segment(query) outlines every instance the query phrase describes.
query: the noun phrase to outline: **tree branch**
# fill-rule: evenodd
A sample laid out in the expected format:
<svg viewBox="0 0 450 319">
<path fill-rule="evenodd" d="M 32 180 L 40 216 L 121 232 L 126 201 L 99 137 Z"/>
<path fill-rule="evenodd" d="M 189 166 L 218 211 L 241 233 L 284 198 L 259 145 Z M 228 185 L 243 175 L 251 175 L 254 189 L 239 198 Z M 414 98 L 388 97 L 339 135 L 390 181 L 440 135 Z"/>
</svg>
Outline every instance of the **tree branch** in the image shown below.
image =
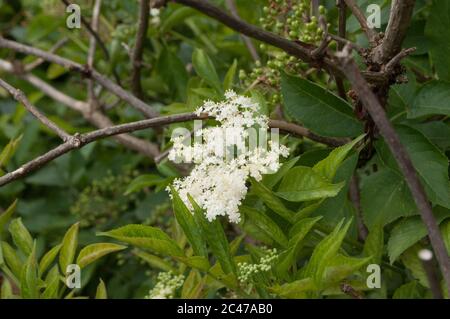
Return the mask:
<svg viewBox="0 0 450 319">
<path fill-rule="evenodd" d="M 56 133 L 64 142 L 68 141 L 70 139 L 70 135 L 62 129 L 49 119 L 42 113 L 32 104 L 30 102 L 27 98 L 23 92 L 13 87 L 9 84 L 1 79 L 0 80 L 0 86 L 10 93 L 13 97 L 15 99 L 20 103 L 24 105 L 27 110 L 35 117 L 45 126 Z"/>
<path fill-rule="evenodd" d="M 94 68 L 94 61 L 96 49 L 96 40 L 95 36 L 91 35 L 89 43 L 90 43 L 88 52 L 87 65 L 88 69 L 90 70 Z M 97 32 L 98 28 L 101 3 L 101 0 L 95 0 L 92 16 L 91 26 L 93 31 Z M 91 109 L 96 109 L 98 105 L 94 90 L 94 83 L 92 79 L 88 79 L 88 103 Z"/>
<path fill-rule="evenodd" d="M 136 36 L 136 40 L 135 45 L 132 52 L 132 57 L 131 64 L 132 62 L 131 83 L 132 93 L 136 96 L 142 99 L 141 73 L 144 42 L 146 37 L 148 26 L 149 12 L 150 8 L 149 4 L 149 0 L 140 0 L 138 29 Z"/>
<path fill-rule="evenodd" d="M 70 70 L 73 70 L 79 72 L 86 77 L 91 78 L 108 90 L 123 100 L 127 102 L 142 113 L 147 117 L 150 118 L 158 116 L 158 113 L 150 106 L 130 93 L 125 90 L 120 86 L 98 72 L 94 69 L 90 70 L 80 64 L 68 59 L 44 51 L 36 48 L 21 44 L 17 42 L 5 39 L 0 37 L 0 48 L 7 48 L 25 54 L 35 55 L 48 61 L 62 66 Z"/>
<path fill-rule="evenodd" d="M 346 4 L 350 9 L 355 17 L 358 21 L 362 29 L 366 34 L 369 40 L 369 42 L 373 44 L 375 42 L 376 32 L 368 26 L 366 17 L 355 1 L 356 0 L 344 0 Z"/>
<path fill-rule="evenodd" d="M 415 2 L 415 0 L 392 0 L 390 16 L 387 28 L 382 43 L 373 51 L 373 61 L 379 64 L 382 64 L 387 62 L 400 52 L 402 44 L 408 30 L 413 13 Z"/>
<path fill-rule="evenodd" d="M 429 237 L 434 250 L 450 294 L 450 260 L 448 255 L 436 221 L 422 185 L 410 158 L 405 148 L 401 143 L 397 134 L 380 103 L 361 74 L 354 60 L 351 58 L 350 49 L 347 47 L 337 55 L 347 78 L 351 82 L 353 89 L 357 94 L 363 105 L 370 115 L 376 125 L 397 162 L 402 172 L 423 220 L 427 228 Z"/>
<path fill-rule="evenodd" d="M 251 39 L 244 35 L 241 35 L 242 38 L 245 44 L 253 59 L 253 60 L 257 61 L 261 59 Z M 240 17 L 234 0 L 225 0 L 227 7 L 234 18 L 240 19 Z"/>
<path fill-rule="evenodd" d="M 37 58 L 36 60 L 24 66 L 24 71 L 29 72 L 30 72 L 45 62 L 45 60 L 41 58 Z M 68 38 L 66 37 L 64 37 L 52 46 L 49 51 L 50 53 L 54 53 L 68 42 Z"/>
</svg>

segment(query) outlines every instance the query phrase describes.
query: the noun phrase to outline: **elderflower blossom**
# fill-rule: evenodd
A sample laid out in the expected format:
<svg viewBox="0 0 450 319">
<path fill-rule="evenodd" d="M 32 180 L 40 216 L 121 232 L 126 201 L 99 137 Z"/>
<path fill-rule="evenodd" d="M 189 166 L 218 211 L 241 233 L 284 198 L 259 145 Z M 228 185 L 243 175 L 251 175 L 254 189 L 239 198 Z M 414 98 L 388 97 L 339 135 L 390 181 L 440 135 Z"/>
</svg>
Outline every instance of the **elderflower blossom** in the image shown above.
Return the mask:
<svg viewBox="0 0 450 319">
<path fill-rule="evenodd" d="M 175 291 L 183 285 L 184 281 L 184 276 L 182 275 L 175 276 L 172 272 L 162 272 L 158 274 L 157 283 L 146 298 L 147 299 L 170 299 L 174 297 Z"/>
<path fill-rule="evenodd" d="M 241 282 L 246 282 L 250 281 L 251 277 L 256 274 L 260 272 L 268 272 L 272 268 L 272 264 L 274 260 L 278 258 L 277 251 L 275 247 L 273 250 L 267 249 L 266 254 L 260 258 L 259 263 L 255 264 L 252 264 L 244 262 L 238 264 L 238 280 Z"/>
<path fill-rule="evenodd" d="M 246 148 L 246 141 L 257 128 L 266 134 L 268 129 L 268 117 L 260 113 L 259 104 L 247 97 L 239 95 L 232 91 L 226 91 L 225 96 L 225 101 L 217 102 L 208 101 L 195 112 L 199 115 L 205 113 L 213 117 L 219 122 L 221 126 L 205 128 L 195 132 L 196 137 L 203 136 L 203 143 L 186 143 L 186 136 L 180 136 L 173 139 L 173 147 L 169 154 L 169 159 L 173 161 L 180 159 L 184 162 L 192 162 L 196 164 L 189 176 L 175 180 L 173 186 L 189 209 L 193 208 L 187 196 L 192 196 L 199 206 L 205 210 L 207 219 L 212 222 L 217 216 L 227 216 L 230 221 L 236 223 L 240 221 L 239 207 L 247 192 L 246 180 L 251 177 L 258 181 L 262 180 L 262 175 L 276 172 L 280 168 L 279 156 L 287 157 L 289 153 L 288 148 L 273 140 L 268 142 L 269 149 L 260 145 Z M 233 153 L 237 148 L 237 155 Z"/>
</svg>

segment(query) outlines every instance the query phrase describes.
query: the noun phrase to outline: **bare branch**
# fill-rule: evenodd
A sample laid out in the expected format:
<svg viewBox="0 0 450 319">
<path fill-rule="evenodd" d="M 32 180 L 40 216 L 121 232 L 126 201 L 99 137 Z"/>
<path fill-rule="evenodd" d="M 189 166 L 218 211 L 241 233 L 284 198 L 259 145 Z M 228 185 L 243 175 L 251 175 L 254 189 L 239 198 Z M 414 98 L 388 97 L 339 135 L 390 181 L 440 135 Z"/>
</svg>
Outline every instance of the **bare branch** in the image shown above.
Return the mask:
<svg viewBox="0 0 450 319">
<path fill-rule="evenodd" d="M 400 52 L 402 44 L 408 30 L 413 13 L 415 2 L 415 0 L 392 0 L 390 16 L 387 28 L 382 43 L 373 51 L 373 61 L 382 64 L 387 62 Z"/>
<path fill-rule="evenodd" d="M 95 69 L 89 70 L 83 66 L 71 60 L 52 54 L 36 48 L 21 44 L 17 42 L 5 39 L 0 37 L 0 48 L 6 48 L 26 54 L 34 55 L 53 63 L 58 64 L 70 70 L 78 71 L 84 76 L 93 79 L 105 88 L 128 103 L 146 116 L 150 118 L 158 116 L 158 113 L 153 108 L 124 89 L 103 75 L 97 72 Z"/>
<path fill-rule="evenodd" d="M 24 71 L 26 72 L 30 72 L 34 69 L 41 65 L 41 64 L 45 62 L 45 60 L 41 58 L 37 58 L 36 60 L 24 66 Z M 65 37 L 61 39 L 51 47 L 49 51 L 50 53 L 54 53 L 68 42 L 68 39 L 69 38 Z"/>
<path fill-rule="evenodd" d="M 9 183 L 25 176 L 36 170 L 53 160 L 71 151 L 82 147 L 97 140 L 112 136 L 160 126 L 192 120 L 206 118 L 203 116 L 199 116 L 193 113 L 189 113 L 185 114 L 181 114 L 165 116 L 112 126 L 96 130 L 82 135 L 76 134 L 67 141 L 48 152 L 21 166 L 17 169 L 0 177 L 0 186 L 3 186 Z"/>
<path fill-rule="evenodd" d="M 414 52 L 416 51 L 416 48 L 414 47 L 412 48 L 404 49 L 402 50 L 387 63 L 386 64 L 384 68 L 384 70 L 387 74 L 392 73 L 396 65 L 398 65 L 402 59 Z"/>
<path fill-rule="evenodd" d="M 242 38 L 245 44 L 253 59 L 253 60 L 257 61 L 261 59 L 251 39 L 244 35 L 241 35 Z M 234 0 L 226 0 L 226 5 L 233 17 L 240 19 L 240 17 Z"/>
<path fill-rule="evenodd" d="M 376 32 L 368 26 L 366 17 L 355 1 L 356 0 L 345 0 L 346 5 L 349 7 L 355 17 L 358 21 L 361 27 L 366 34 L 368 38 L 370 43 L 374 43 L 376 35 Z"/>
<path fill-rule="evenodd" d="M 136 40 L 135 45 L 132 52 L 132 57 L 131 64 L 132 62 L 131 85 L 132 91 L 135 96 L 142 98 L 141 74 L 142 62 L 144 43 L 147 32 L 150 6 L 149 5 L 149 0 L 140 0 L 138 29 L 136 36 Z"/>
<path fill-rule="evenodd" d="M 423 220 L 427 228 L 429 237 L 432 245 L 435 252 L 448 289 L 450 294 L 450 260 L 436 221 L 422 185 L 418 177 L 410 157 L 405 148 L 401 143 L 397 134 L 393 126 L 389 120 L 382 106 L 359 71 L 358 67 L 351 57 L 349 48 L 345 47 L 343 52 L 339 53 L 338 58 L 342 65 L 344 73 L 352 85 L 354 91 L 356 92 L 364 107 L 368 112 L 376 125 L 397 162 L 402 172 Z"/>
<path fill-rule="evenodd" d="M 349 193 L 351 201 L 353 202 L 353 206 L 355 207 L 356 215 L 356 219 L 358 231 L 358 235 L 360 240 L 365 241 L 368 235 L 368 230 L 366 226 L 365 226 L 363 222 L 361 206 L 360 197 L 359 181 L 358 177 L 355 172 L 350 181 L 349 186 Z"/>
<path fill-rule="evenodd" d="M 94 68 L 94 61 L 96 49 L 96 40 L 95 36 L 91 35 L 89 44 L 90 43 L 88 52 L 87 65 L 88 69 L 90 70 Z M 94 32 L 98 32 L 99 17 L 101 4 L 101 0 L 95 0 L 92 16 L 91 26 Z M 92 109 L 96 109 L 98 105 L 94 90 L 94 83 L 92 79 L 88 79 L 88 103 Z"/>
<path fill-rule="evenodd" d="M 347 8 L 346 4 L 344 0 L 337 0 L 337 4 L 339 13 L 338 32 L 338 38 L 343 39 L 341 40 L 347 41 L 346 38 L 346 32 L 347 34 L 346 27 L 346 18 Z M 336 84 L 339 95 L 339 96 L 345 100 L 347 100 L 346 90 L 343 81 L 344 80 L 340 77 L 336 77 Z M 345 44 L 341 41 L 334 39 L 337 43 L 338 50 L 342 50 Z"/>
<path fill-rule="evenodd" d="M 9 84 L 1 79 L 0 80 L 0 86 L 10 93 L 19 103 L 23 104 L 28 111 L 34 116 L 44 125 L 57 134 L 63 141 L 68 141 L 71 136 L 49 119 L 42 113 L 32 104 L 30 102 L 27 98 L 23 92 L 13 87 Z"/>
</svg>

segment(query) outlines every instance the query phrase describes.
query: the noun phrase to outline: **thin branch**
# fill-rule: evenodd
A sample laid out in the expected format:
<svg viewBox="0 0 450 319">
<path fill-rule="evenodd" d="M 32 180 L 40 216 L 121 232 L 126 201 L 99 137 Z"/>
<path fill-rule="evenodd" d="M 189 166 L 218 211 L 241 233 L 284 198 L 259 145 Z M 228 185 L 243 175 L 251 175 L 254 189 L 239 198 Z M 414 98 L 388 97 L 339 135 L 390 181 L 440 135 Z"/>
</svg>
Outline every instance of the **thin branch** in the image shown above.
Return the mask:
<svg viewBox="0 0 450 319">
<path fill-rule="evenodd" d="M 368 235 L 368 230 L 366 226 L 365 226 L 363 222 L 361 205 L 360 198 L 360 193 L 358 176 L 357 176 L 355 172 L 351 179 L 349 185 L 349 195 L 354 207 L 355 207 L 356 215 L 356 219 L 358 231 L 358 235 L 360 240 L 365 241 Z"/>
<path fill-rule="evenodd" d="M 345 0 L 346 5 L 349 7 L 355 17 L 358 21 L 361 27 L 366 34 L 368 38 L 370 43 L 374 43 L 376 35 L 376 32 L 368 26 L 367 21 L 367 20 L 364 14 L 357 4 L 355 0 Z"/>
<path fill-rule="evenodd" d="M 87 65 L 88 69 L 90 70 L 94 68 L 94 61 L 96 49 L 96 40 L 95 36 L 91 35 L 89 43 L 90 43 L 88 52 Z M 99 19 L 101 3 L 101 0 L 95 0 L 93 11 L 92 15 L 91 26 L 94 32 L 98 32 Z M 94 87 L 94 83 L 92 79 L 88 79 L 88 102 L 92 109 L 96 109 L 98 105 L 98 102 L 95 95 Z"/>
<path fill-rule="evenodd" d="M 295 136 L 305 137 L 309 139 L 329 146 L 336 147 L 343 145 L 349 142 L 349 140 L 336 138 L 326 137 L 320 136 L 301 126 L 293 123 L 286 122 L 286 121 L 270 119 L 269 122 L 269 128 L 277 128 L 284 132 L 292 134 Z"/>
<path fill-rule="evenodd" d="M 344 282 L 340 284 L 340 288 L 342 292 L 350 296 L 351 298 L 356 299 L 364 299 L 363 295 L 359 292 L 354 289 L 351 285 L 345 282 Z"/>
<path fill-rule="evenodd" d="M 251 39 L 245 35 L 241 35 L 242 38 L 245 44 L 253 59 L 253 60 L 258 61 L 260 60 L 260 57 Z M 234 0 L 226 0 L 225 2 L 227 6 L 228 9 L 234 18 L 240 19 L 236 4 Z"/>
<path fill-rule="evenodd" d="M 420 213 L 423 221 L 427 228 L 429 237 L 434 250 L 450 295 L 450 260 L 437 223 L 426 195 L 410 157 L 400 140 L 392 124 L 389 120 L 384 109 L 361 74 L 356 63 L 351 57 L 350 49 L 346 47 L 343 52 L 339 52 L 338 58 L 342 65 L 345 74 L 362 103 L 365 109 L 367 110 L 387 144 L 398 164 L 403 174 Z"/>
<path fill-rule="evenodd" d="M 90 105 L 86 102 L 77 100 L 65 94 L 34 75 L 29 73 L 20 73 L 16 75 L 28 82 L 51 98 L 75 111 L 80 112 L 87 121 L 96 127 L 101 128 L 112 126 L 113 124 L 110 119 L 98 110 L 91 111 Z M 126 148 L 136 151 L 152 159 L 159 155 L 159 147 L 155 144 L 128 134 L 123 134 L 114 137 L 115 140 Z M 0 59 L 0 69 L 10 73 L 14 73 L 13 65 L 9 62 Z"/>
<path fill-rule="evenodd" d="M 26 72 L 30 72 L 45 62 L 45 60 L 41 58 L 37 58 L 36 60 L 24 66 L 24 71 Z M 61 39 L 51 47 L 49 51 L 50 53 L 54 53 L 68 42 L 68 38 L 66 37 L 65 37 Z"/>
<path fill-rule="evenodd" d="M 27 98 L 23 92 L 13 87 L 9 84 L 1 79 L 0 80 L 0 86 L 10 93 L 13 97 L 16 100 L 20 103 L 24 105 L 27 110 L 35 117 L 45 126 L 56 133 L 64 142 L 70 140 L 70 135 L 49 119 L 34 106 Z"/>
<path fill-rule="evenodd" d="M 338 32 L 338 37 L 346 42 L 347 41 L 346 20 L 347 7 L 344 0 L 338 0 L 337 4 L 339 13 Z M 347 101 L 347 96 L 342 77 L 335 77 L 337 89 L 340 97 Z M 336 40 L 332 37 L 337 43 L 338 50 L 342 50 L 345 44 L 344 42 Z"/>
<path fill-rule="evenodd" d="M 436 272 L 435 265 L 433 261 L 433 252 L 427 249 L 423 249 L 418 252 L 418 257 L 420 260 L 425 271 L 428 282 L 434 299 L 443 299 L 440 282 L 439 283 L 438 275 Z"/>
<path fill-rule="evenodd" d="M 146 36 L 148 27 L 149 13 L 150 8 L 149 4 L 149 0 L 140 0 L 139 13 L 139 19 L 135 45 L 132 52 L 132 57 L 131 61 L 132 65 L 131 80 L 131 86 L 133 94 L 138 97 L 142 98 L 141 74 L 142 62 L 144 43 Z"/>
<path fill-rule="evenodd" d="M 415 0 L 392 0 L 390 16 L 387 28 L 382 43 L 373 51 L 373 60 L 378 63 L 381 64 L 385 63 L 394 57 L 398 53 L 400 52 L 402 44 L 408 30 L 413 13 L 415 2 Z"/>
<path fill-rule="evenodd" d="M 321 57 L 325 54 L 329 44 L 331 40 L 331 37 L 329 37 L 328 28 L 327 22 L 325 17 L 324 16 L 320 16 L 319 18 L 319 22 L 320 26 L 323 31 L 323 34 L 321 44 L 315 49 L 311 52 L 312 56 L 316 59 Z"/>
<path fill-rule="evenodd" d="M 384 72 L 385 72 L 388 74 L 392 73 L 396 65 L 398 65 L 402 59 L 406 57 L 417 50 L 416 49 L 415 47 L 411 48 L 405 49 L 402 50 L 387 63 L 386 64 L 384 68 Z"/>
<path fill-rule="evenodd" d="M 130 93 L 125 90 L 120 86 L 95 70 L 96 69 L 89 70 L 85 67 L 73 61 L 47 52 L 36 48 L 21 44 L 17 42 L 5 39 L 0 37 L 0 48 L 7 48 L 25 54 L 35 55 L 48 61 L 62 66 L 70 70 L 73 70 L 79 72 L 84 76 L 93 79 L 105 88 L 128 103 L 149 118 L 158 116 L 158 113 L 150 106 Z"/>
<path fill-rule="evenodd" d="M 112 126 L 96 130 L 82 135 L 76 134 L 67 141 L 44 154 L 24 164 L 17 169 L 0 177 L 0 186 L 3 186 L 9 183 L 25 176 L 36 170 L 53 160 L 71 151 L 82 147 L 97 140 L 112 136 L 160 126 L 192 120 L 205 118 L 194 113 L 189 113 L 185 114 L 181 114 L 165 116 Z"/>
</svg>

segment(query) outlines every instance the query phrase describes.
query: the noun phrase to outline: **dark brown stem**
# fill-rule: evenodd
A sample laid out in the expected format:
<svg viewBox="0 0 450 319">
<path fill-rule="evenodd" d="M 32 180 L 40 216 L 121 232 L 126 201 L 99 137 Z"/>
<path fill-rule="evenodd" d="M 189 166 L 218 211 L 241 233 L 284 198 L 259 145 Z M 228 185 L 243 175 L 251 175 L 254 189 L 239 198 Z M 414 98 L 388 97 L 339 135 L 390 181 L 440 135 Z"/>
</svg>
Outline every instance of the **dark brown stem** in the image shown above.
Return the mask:
<svg viewBox="0 0 450 319">
<path fill-rule="evenodd" d="M 358 231 L 358 236 L 361 241 L 365 241 L 368 235 L 368 230 L 366 226 L 365 226 L 363 222 L 361 206 L 360 197 L 360 193 L 358 175 L 357 177 L 356 172 L 352 177 L 350 181 L 349 188 L 349 195 L 352 202 L 355 208 L 356 214 L 356 219 Z"/>
<path fill-rule="evenodd" d="M 346 28 L 346 18 L 347 8 L 346 4 L 344 0 L 338 0 L 339 17 L 338 28 L 338 35 L 340 38 L 345 40 L 347 35 Z M 336 77 L 336 84 L 339 95 L 339 96 L 345 100 L 347 99 L 347 96 L 343 80 L 341 77 Z M 341 41 L 337 41 L 337 44 L 338 50 L 342 50 L 345 44 Z"/>
<path fill-rule="evenodd" d="M 132 62 L 131 83 L 132 93 L 136 96 L 142 99 L 143 98 L 141 82 L 141 77 L 142 61 L 144 45 L 148 27 L 149 13 L 150 8 L 149 4 L 149 0 L 140 0 L 138 29 L 136 36 L 136 40 L 135 45 L 132 52 L 132 57 L 131 64 Z"/>
<path fill-rule="evenodd" d="M 340 52 L 339 57 L 343 70 L 353 89 L 361 100 L 364 107 L 370 115 L 397 162 L 401 171 L 412 194 L 423 221 L 427 228 L 429 237 L 434 250 L 446 283 L 448 291 L 450 292 L 450 260 L 437 223 L 426 195 L 410 157 L 400 140 L 393 126 L 389 120 L 384 109 L 372 91 L 360 72 L 357 65 L 351 57 L 349 49 L 344 47 L 344 52 Z"/>
<path fill-rule="evenodd" d="M 434 263 L 433 254 L 429 249 L 423 249 L 418 252 L 418 256 L 421 261 L 423 267 L 425 271 L 430 288 L 434 299 L 443 299 L 442 290 L 441 292 L 441 287 Z"/>
<path fill-rule="evenodd" d="M 345 0 L 346 5 L 349 7 L 355 17 L 358 21 L 361 27 L 366 34 L 369 40 L 369 42 L 374 43 L 375 38 L 376 36 L 376 32 L 368 26 L 366 17 L 365 16 L 362 10 L 360 9 L 355 0 Z"/>
</svg>

